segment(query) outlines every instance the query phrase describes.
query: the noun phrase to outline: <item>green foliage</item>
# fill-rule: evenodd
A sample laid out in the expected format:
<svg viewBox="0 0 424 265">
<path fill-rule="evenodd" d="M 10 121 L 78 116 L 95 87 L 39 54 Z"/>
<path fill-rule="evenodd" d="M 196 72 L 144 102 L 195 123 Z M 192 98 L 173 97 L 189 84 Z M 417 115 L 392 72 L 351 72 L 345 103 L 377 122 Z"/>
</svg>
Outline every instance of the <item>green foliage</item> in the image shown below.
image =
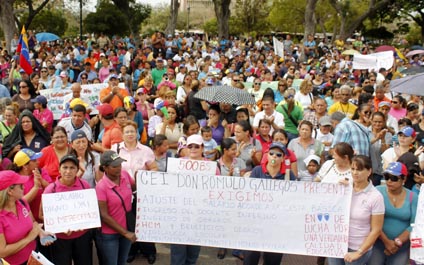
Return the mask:
<svg viewBox="0 0 424 265">
<path fill-rule="evenodd" d="M 59 36 L 63 36 L 67 29 L 68 24 L 64 15 L 60 10 L 53 9 L 51 10 L 44 9 L 37 14 L 34 18 L 31 24 L 30 28 L 38 32 L 48 32 L 53 33 Z M 28 13 L 24 13 L 20 19 L 21 23 L 24 24 L 28 17 Z"/>
<path fill-rule="evenodd" d="M 418 25 L 414 23 L 411 27 L 408 34 L 407 33 L 406 38 L 410 46 L 417 45 L 422 45 L 422 42 L 421 29 Z"/>
<path fill-rule="evenodd" d="M 205 22 L 202 28 L 206 34 L 207 33 L 210 36 L 217 35 L 218 33 L 218 25 L 217 20 L 218 19 L 214 18 L 210 20 Z"/>
<path fill-rule="evenodd" d="M 158 7 L 157 7 L 152 10 L 150 15 L 142 24 L 142 31 L 143 33 L 148 32 L 152 32 L 152 34 L 155 30 L 164 31 L 167 25 L 167 23 L 169 16 L 169 5 L 162 5 Z"/>
<path fill-rule="evenodd" d="M 237 32 L 244 32 L 246 33 L 255 31 L 261 33 L 269 33 L 269 27 L 268 22 L 266 18 L 271 8 L 272 7 L 268 4 L 268 0 L 236 0 L 234 14 L 235 12 L 235 16 L 232 16 L 233 20 L 233 26 L 237 28 L 232 30 L 234 30 Z M 230 26 L 230 32 L 232 29 L 231 24 Z"/>
<path fill-rule="evenodd" d="M 380 28 L 375 28 L 367 30 L 363 32 L 363 35 L 369 39 L 381 39 L 386 40 L 393 39 L 394 35 L 394 34 L 386 29 L 386 27 L 378 27 Z"/>
<path fill-rule="evenodd" d="M 83 23 L 86 32 L 95 33 L 99 33 L 103 32 L 107 35 L 113 35 L 117 34 L 122 35 L 127 35 L 129 32 L 129 27 L 127 19 L 123 13 L 113 4 L 105 2 L 102 2 L 96 12 L 88 14 Z"/>
<path fill-rule="evenodd" d="M 303 32 L 304 28 L 303 26 L 304 22 L 304 16 L 306 4 L 306 0 L 275 0 L 272 5 L 271 9 L 269 13 L 268 20 L 270 27 L 270 31 L 281 32 Z"/>
<path fill-rule="evenodd" d="M 130 10 L 129 8 L 130 16 L 130 25 L 134 32 L 138 33 L 141 27 L 141 25 L 150 15 L 152 11 L 152 7 L 149 5 L 147 5 L 136 3 L 130 5 Z"/>
</svg>

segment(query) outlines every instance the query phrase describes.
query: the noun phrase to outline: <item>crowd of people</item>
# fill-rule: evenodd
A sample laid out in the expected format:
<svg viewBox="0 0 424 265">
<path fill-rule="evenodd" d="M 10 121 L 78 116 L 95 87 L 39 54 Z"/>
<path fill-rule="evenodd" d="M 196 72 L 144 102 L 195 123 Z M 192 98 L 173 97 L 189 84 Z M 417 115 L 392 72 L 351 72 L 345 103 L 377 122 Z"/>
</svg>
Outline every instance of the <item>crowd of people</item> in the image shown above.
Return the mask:
<svg viewBox="0 0 424 265">
<path fill-rule="evenodd" d="M 329 182 L 353 186 L 349 232 L 349 249 L 342 259 L 328 258 L 328 264 L 406 264 L 409 260 L 409 237 L 416 213 L 418 193 L 424 180 L 424 112 L 421 97 L 414 95 L 401 95 L 390 91 L 390 81 L 402 77 L 402 70 L 424 65 L 424 57 L 407 58 L 396 55 L 392 68 L 372 70 L 353 69 L 352 56 L 342 54 L 346 50 L 353 49 L 362 54 L 370 54 L 374 50 L 359 37 L 353 42 L 337 40 L 332 44 L 309 35 L 304 43 L 295 43 L 288 34 L 283 40 L 284 56 L 276 55 L 270 40 L 263 38 L 211 38 L 181 33 L 166 36 L 159 31 L 136 44 L 132 38 L 110 37 L 101 34 L 83 41 L 38 42 L 28 30 L 32 72 L 29 76 L 20 65 L 14 39 L 10 53 L 3 48 L 0 55 L 0 138 L 2 155 L 0 177 L 0 257 L 10 264 L 26 264 L 31 250 L 37 249 L 55 264 L 93 265 L 93 243 L 96 247 L 99 264 L 125 264 L 141 253 L 151 265 L 156 261 L 155 243 L 139 242 L 127 221 L 127 214 L 134 206 L 135 176 L 139 170 L 165 171 L 168 157 L 217 161 L 217 175 L 273 179 L 277 180 Z M 41 194 L 90 189 L 96 190 L 101 219 L 101 229 L 61 232 L 55 241 L 42 242 L 49 234 L 38 225 L 43 222 Z M 227 102 L 209 102 L 195 97 L 205 87 L 227 85 L 246 91 L 254 97 L 256 104 L 238 106 Z M 47 99 L 39 92 L 46 89 L 71 91 L 72 95 L 61 118 L 55 121 Z M 170 265 L 195 264 L 199 256 L 200 246 L 171 245 Z M 239 250 L 233 250 L 232 255 L 242 260 L 245 265 L 258 264 L 261 256 L 266 264 L 281 264 L 282 254 Z M 99 93 L 100 106 L 92 106 L 81 94 L 83 87 L 99 83 L 107 84 Z M 227 249 L 218 249 L 217 258 L 225 259 Z M 316 262 L 323 264 L 325 257 L 319 257 Z"/>
</svg>

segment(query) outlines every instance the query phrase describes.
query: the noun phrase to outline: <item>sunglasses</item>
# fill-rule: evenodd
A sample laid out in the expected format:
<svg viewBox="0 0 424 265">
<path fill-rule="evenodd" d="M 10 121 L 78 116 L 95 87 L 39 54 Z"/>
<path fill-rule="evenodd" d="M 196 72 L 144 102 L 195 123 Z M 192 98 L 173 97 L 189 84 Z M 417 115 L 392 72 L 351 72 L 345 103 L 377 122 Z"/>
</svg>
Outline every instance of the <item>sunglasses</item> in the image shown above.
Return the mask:
<svg viewBox="0 0 424 265">
<path fill-rule="evenodd" d="M 398 102 L 396 101 L 390 101 L 394 104 L 398 104 Z"/>
<path fill-rule="evenodd" d="M 188 145 L 187 148 L 190 149 L 200 149 L 201 146 L 196 144 L 190 144 L 192 145 Z"/>
<path fill-rule="evenodd" d="M 364 114 L 368 114 L 367 115 L 372 113 L 370 112 L 372 111 L 365 111 Z"/>
<path fill-rule="evenodd" d="M 240 82 L 240 80 L 235 80 L 233 79 L 234 82 Z"/>
<path fill-rule="evenodd" d="M 42 70 L 41 73 L 46 73 L 48 71 L 46 70 Z"/>
<path fill-rule="evenodd" d="M 81 79 L 87 79 L 87 77 L 81 77 Z"/>
<path fill-rule="evenodd" d="M 256 85 L 260 85 L 262 83 L 253 83 Z"/>
<path fill-rule="evenodd" d="M 384 177 L 387 182 L 389 180 L 393 182 L 397 182 L 401 179 L 403 179 L 403 177 L 401 177 L 389 174 L 385 174 Z"/>
<path fill-rule="evenodd" d="M 274 152 L 270 151 L 272 152 L 269 152 L 269 155 L 274 156 L 275 155 L 280 158 L 284 155 L 282 153 Z"/>
</svg>

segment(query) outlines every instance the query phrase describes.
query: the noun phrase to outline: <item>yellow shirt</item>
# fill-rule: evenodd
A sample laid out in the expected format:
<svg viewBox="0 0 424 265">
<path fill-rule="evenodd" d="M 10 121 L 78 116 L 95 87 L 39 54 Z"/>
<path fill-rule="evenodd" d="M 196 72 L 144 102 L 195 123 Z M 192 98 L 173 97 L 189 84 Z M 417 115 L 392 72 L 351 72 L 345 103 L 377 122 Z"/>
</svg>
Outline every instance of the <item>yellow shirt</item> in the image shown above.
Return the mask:
<svg viewBox="0 0 424 265">
<path fill-rule="evenodd" d="M 344 104 L 340 102 L 335 102 L 328 110 L 328 114 L 330 115 L 335 112 L 340 112 L 344 114 L 349 118 L 351 119 L 357 107 L 353 104 L 349 102 L 349 103 Z"/>
</svg>

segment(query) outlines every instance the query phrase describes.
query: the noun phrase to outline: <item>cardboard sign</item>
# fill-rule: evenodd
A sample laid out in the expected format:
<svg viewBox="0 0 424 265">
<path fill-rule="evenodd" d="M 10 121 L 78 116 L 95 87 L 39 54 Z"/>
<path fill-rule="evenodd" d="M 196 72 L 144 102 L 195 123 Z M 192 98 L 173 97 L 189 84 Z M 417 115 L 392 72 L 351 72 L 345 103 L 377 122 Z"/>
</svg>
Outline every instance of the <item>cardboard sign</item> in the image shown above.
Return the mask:
<svg viewBox="0 0 424 265">
<path fill-rule="evenodd" d="M 168 158 L 167 163 L 167 172 L 192 173 L 196 173 L 208 175 L 215 175 L 216 173 L 217 166 L 217 162 L 204 160 L 204 161 L 199 160 L 195 160 L 175 158 Z"/>
<path fill-rule="evenodd" d="M 44 230 L 53 233 L 58 233 L 93 228 L 101 226 L 99 208 L 96 193 L 94 189 L 86 189 L 77 191 L 50 193 L 42 195 L 42 201 L 44 220 Z"/>
<path fill-rule="evenodd" d="M 342 257 L 347 252 L 350 208 L 352 190 L 350 186 L 328 183 L 302 182 L 207 175 L 192 173 L 169 173 L 140 171 L 137 176 L 137 217 L 136 232 L 138 240 L 142 241 L 209 246 L 214 247 L 288 253 L 330 257 Z"/>
</svg>

